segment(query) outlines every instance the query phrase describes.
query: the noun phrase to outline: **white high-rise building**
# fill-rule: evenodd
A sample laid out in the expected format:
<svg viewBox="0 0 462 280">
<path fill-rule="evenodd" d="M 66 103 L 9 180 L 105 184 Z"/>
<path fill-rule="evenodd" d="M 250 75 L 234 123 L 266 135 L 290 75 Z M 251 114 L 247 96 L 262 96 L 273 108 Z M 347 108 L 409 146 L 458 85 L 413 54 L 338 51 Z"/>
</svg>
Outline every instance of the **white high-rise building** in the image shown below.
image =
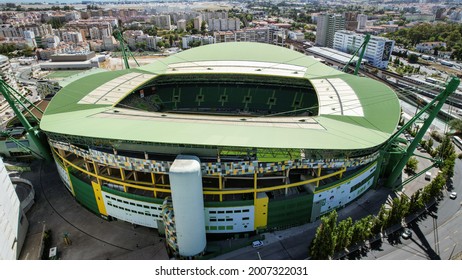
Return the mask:
<svg viewBox="0 0 462 280">
<path fill-rule="evenodd" d="M 32 48 L 37 47 L 36 41 L 35 39 L 35 35 L 33 31 L 29 31 L 27 30 L 25 31 L 24 32 L 24 37 L 27 45 Z"/>
<path fill-rule="evenodd" d="M 240 26 L 241 22 L 238 18 L 221 18 L 223 19 L 217 18 L 213 18 L 215 19 L 209 19 L 208 22 L 208 27 L 209 31 L 226 31 L 230 30 L 232 31 L 236 30 L 240 30 Z"/>
<path fill-rule="evenodd" d="M 101 33 L 99 28 L 97 27 L 92 27 L 89 29 L 90 39 L 95 40 L 103 39 L 102 38 Z"/>
<path fill-rule="evenodd" d="M 389 61 L 390 56 L 394 46 L 395 41 L 380 37 L 372 35 L 367 45 L 364 57 L 371 65 L 379 68 L 386 69 Z M 365 35 L 356 33 L 351 31 L 337 31 L 335 34 L 333 48 L 347 53 L 352 53 L 360 47 L 364 40 Z"/>
<path fill-rule="evenodd" d="M 182 20 L 178 20 L 177 23 L 177 30 L 181 32 L 182 31 L 186 31 L 186 20 L 184 19 L 180 19 Z"/>
<path fill-rule="evenodd" d="M 228 18 L 228 30 L 232 30 L 232 31 L 236 30 L 240 30 L 240 25 L 241 23 L 239 18 Z"/>
<path fill-rule="evenodd" d="M 67 42 L 71 42 L 76 43 L 83 42 L 83 40 L 82 36 L 80 32 L 70 31 L 68 32 L 63 32 L 62 35 L 62 41 Z"/>
<path fill-rule="evenodd" d="M 220 19 L 220 30 L 226 31 L 224 30 L 229 30 L 228 25 L 228 19 Z"/>
<path fill-rule="evenodd" d="M 362 30 L 366 29 L 367 21 L 367 15 L 363 14 L 359 14 L 357 18 L 358 24 L 357 30 L 358 28 L 358 30 Z"/>
<path fill-rule="evenodd" d="M 20 202 L 13 185 L 6 170 L 5 166 L 1 157 L 0 158 L 0 237 L 0 260 L 14 260 L 18 259 L 27 233 L 28 221 L 21 208 Z"/>
<path fill-rule="evenodd" d="M 161 29 L 171 30 L 171 20 L 170 15 L 158 15 L 152 17 L 152 24 L 153 22 L 155 26 Z"/>
<path fill-rule="evenodd" d="M 194 18 L 193 22 L 194 26 L 194 29 L 198 30 L 196 31 L 201 31 L 202 21 L 202 20 L 201 16 L 197 16 L 199 17 Z"/>
</svg>

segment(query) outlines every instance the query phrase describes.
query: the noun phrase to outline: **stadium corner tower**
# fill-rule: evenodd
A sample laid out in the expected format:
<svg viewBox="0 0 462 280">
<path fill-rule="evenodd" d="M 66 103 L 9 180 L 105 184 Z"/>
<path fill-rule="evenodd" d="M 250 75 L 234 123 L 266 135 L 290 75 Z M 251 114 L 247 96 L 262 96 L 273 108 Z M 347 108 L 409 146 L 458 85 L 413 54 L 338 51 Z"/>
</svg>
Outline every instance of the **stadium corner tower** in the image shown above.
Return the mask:
<svg viewBox="0 0 462 280">
<path fill-rule="evenodd" d="M 41 121 L 41 129 L 47 134 L 60 176 L 68 189 L 82 205 L 98 215 L 158 229 L 170 235 L 169 241 L 184 257 L 200 253 L 206 245 L 206 234 L 243 233 L 288 227 L 313 221 L 325 213 L 348 204 L 370 189 L 375 179 L 380 148 L 396 129 L 400 116 L 400 108 L 397 96 L 389 87 L 372 79 L 350 75 L 326 66 L 313 58 L 278 46 L 259 43 L 221 43 L 191 49 L 136 69 L 97 73 L 77 80 L 62 89 L 51 101 Z"/>
</svg>

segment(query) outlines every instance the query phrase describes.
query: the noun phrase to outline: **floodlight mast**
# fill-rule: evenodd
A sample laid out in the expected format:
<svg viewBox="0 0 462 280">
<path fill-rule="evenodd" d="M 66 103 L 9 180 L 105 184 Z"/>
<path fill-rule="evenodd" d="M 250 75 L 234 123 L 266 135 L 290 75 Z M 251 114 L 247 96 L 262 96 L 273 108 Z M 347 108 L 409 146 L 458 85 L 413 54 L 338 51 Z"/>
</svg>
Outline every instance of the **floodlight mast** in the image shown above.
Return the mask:
<svg viewBox="0 0 462 280">
<path fill-rule="evenodd" d="M 397 184 L 396 183 L 410 157 L 414 155 L 414 152 L 433 121 L 436 117 L 450 95 L 455 92 L 461 81 L 456 77 L 452 77 L 444 90 L 430 102 L 425 106 L 412 118 L 396 132 L 389 139 L 380 150 L 380 155 L 378 165 L 378 174 L 377 178 L 382 174 L 381 170 L 384 157 L 387 153 L 390 154 L 393 145 L 404 131 L 412 126 L 425 112 L 428 116 L 423 123 L 413 140 L 406 149 L 403 155 L 392 169 L 390 174 L 386 179 L 385 186 L 392 188 L 396 188 Z M 432 166 L 438 166 L 442 163 L 440 159 L 434 159 L 434 162 Z M 398 185 L 402 187 L 402 184 Z"/>
<path fill-rule="evenodd" d="M 140 66 L 133 54 L 128 47 L 120 31 L 121 30 L 116 29 L 113 33 L 113 36 L 119 41 L 122 54 L 122 58 L 124 62 L 125 69 L 130 69 L 129 62 L 128 64 L 129 55 L 134 59 L 138 67 Z"/>
<path fill-rule="evenodd" d="M 0 79 L 0 91 L 3 96 L 8 103 L 23 126 L 29 135 L 30 139 L 34 142 L 38 149 L 40 153 L 32 152 L 37 156 L 48 161 L 52 161 L 51 155 L 45 140 L 41 136 L 41 130 L 37 127 L 40 121 L 28 108 L 23 102 L 23 100 L 31 104 L 33 104 L 25 98 L 18 92 L 13 88 L 6 83 L 3 79 Z M 23 113 L 15 104 L 18 104 L 26 110 L 37 123 L 37 126 L 32 126 Z M 34 105 L 32 106 L 42 113 L 44 112 Z"/>
</svg>

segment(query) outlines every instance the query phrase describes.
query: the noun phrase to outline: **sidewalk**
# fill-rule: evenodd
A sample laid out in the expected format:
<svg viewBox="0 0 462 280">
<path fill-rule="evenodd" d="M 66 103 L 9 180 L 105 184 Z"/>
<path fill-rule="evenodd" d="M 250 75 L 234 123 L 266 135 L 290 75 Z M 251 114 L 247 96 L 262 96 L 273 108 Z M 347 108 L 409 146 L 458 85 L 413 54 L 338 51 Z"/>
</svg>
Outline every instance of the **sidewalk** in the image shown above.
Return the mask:
<svg viewBox="0 0 462 280">
<path fill-rule="evenodd" d="M 109 222 L 97 216 L 79 204 L 66 189 L 60 179 L 54 164 L 48 164 L 38 161 L 34 161 L 31 166 L 32 172 L 23 173 L 21 177 L 29 180 L 33 183 L 36 193 L 35 203 L 27 214 L 29 225 L 28 233 L 19 259 L 37 259 L 40 245 L 43 226 L 45 224 L 47 229 L 51 230 L 52 240 L 51 247 L 57 246 L 59 259 L 74 260 L 133 259 L 169 259 L 163 243 L 163 237 L 158 236 L 157 230 L 140 226 L 134 227 L 128 223 L 120 221 Z M 65 245 L 63 236 L 67 233 L 73 245 Z"/>
</svg>

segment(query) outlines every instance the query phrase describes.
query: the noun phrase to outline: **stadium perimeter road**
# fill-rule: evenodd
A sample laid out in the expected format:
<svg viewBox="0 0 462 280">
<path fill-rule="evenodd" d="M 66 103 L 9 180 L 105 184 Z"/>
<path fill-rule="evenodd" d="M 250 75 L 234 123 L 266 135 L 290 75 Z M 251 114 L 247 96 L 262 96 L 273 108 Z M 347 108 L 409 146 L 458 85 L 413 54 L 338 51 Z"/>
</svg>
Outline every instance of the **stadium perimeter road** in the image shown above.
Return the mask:
<svg viewBox="0 0 462 280">
<path fill-rule="evenodd" d="M 140 226 L 135 227 L 128 223 L 120 221 L 113 221 L 109 222 L 95 215 L 79 204 L 66 189 L 61 181 L 54 164 L 49 164 L 39 161 L 35 161 L 31 164 L 32 172 L 24 172 L 21 177 L 32 181 L 36 192 L 35 203 L 27 214 L 29 225 L 28 233 L 19 260 L 39 259 L 39 254 L 43 225 L 51 231 L 52 240 L 51 247 L 57 247 L 58 259 L 77 260 L 84 260 L 127 259 L 131 260 L 142 259 L 169 259 L 162 239 L 156 230 Z M 72 244 L 67 246 L 64 241 L 64 234 L 67 234 Z"/>
</svg>

